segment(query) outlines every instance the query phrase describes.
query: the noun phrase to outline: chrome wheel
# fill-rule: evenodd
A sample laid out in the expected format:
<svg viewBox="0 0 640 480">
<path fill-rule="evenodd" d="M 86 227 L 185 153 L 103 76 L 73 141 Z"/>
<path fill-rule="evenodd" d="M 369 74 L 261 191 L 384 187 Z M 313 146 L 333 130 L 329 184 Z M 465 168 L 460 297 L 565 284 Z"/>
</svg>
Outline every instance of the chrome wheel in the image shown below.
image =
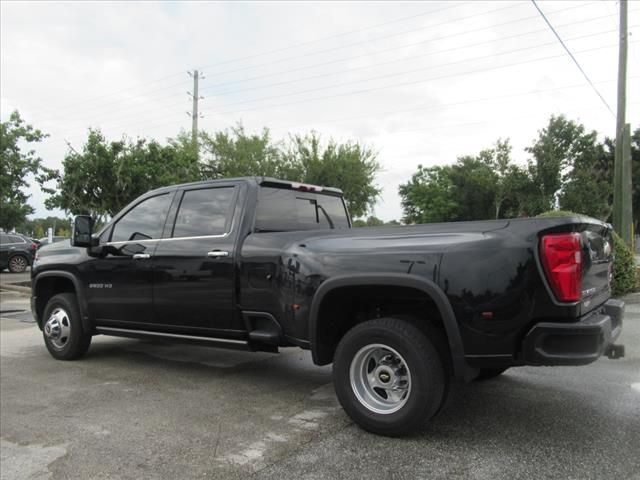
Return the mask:
<svg viewBox="0 0 640 480">
<path fill-rule="evenodd" d="M 71 330 L 71 325 L 68 313 L 63 309 L 58 307 L 54 309 L 44 326 L 44 333 L 51 345 L 58 350 L 62 350 L 67 344 L 70 338 Z"/>
<path fill-rule="evenodd" d="M 354 356 L 350 365 L 350 382 L 354 393 L 361 404 L 374 413 L 383 414 L 390 414 L 399 410 L 406 404 L 411 392 L 411 375 L 407 364 L 403 357 L 394 349 L 382 344 L 371 344 L 360 349 Z"/>
<path fill-rule="evenodd" d="M 14 255 L 9 261 L 9 270 L 13 273 L 21 273 L 25 271 L 28 264 L 27 260 L 23 256 L 19 255 Z"/>
</svg>

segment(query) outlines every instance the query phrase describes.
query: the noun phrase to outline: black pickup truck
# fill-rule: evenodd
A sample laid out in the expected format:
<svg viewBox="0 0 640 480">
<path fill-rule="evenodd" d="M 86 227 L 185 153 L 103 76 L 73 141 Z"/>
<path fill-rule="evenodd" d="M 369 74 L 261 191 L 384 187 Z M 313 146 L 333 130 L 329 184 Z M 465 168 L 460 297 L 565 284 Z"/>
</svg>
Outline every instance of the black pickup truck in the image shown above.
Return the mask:
<svg viewBox="0 0 640 480">
<path fill-rule="evenodd" d="M 310 350 L 317 365 L 332 364 L 337 397 L 352 419 L 367 430 L 386 435 L 402 435 L 420 426 L 443 406 L 451 379 L 471 380 L 495 377 L 511 367 L 526 365 L 585 365 L 604 355 L 614 358 L 623 354 L 622 347 L 613 343 L 621 332 L 624 303 L 610 298 L 612 255 L 609 225 L 587 217 L 501 220 L 353 229 L 340 190 L 271 179 L 254 177 L 193 183 L 152 190 L 130 204 L 94 235 L 90 216 L 76 217 L 72 242 L 57 243 L 39 250 L 32 271 L 32 310 L 51 356 L 63 360 L 77 359 L 87 351 L 94 334 L 171 340 L 238 349 L 277 352 L 279 347 L 296 346 Z"/>
</svg>

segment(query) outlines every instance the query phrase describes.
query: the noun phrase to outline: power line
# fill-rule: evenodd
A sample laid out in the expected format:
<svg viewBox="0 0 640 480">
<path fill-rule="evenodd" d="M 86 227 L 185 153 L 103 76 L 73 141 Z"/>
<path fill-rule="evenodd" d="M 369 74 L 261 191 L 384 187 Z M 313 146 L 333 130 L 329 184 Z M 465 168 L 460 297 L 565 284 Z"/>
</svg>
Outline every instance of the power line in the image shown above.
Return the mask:
<svg viewBox="0 0 640 480">
<path fill-rule="evenodd" d="M 546 23 L 562 46 L 571 58 L 582 74 L 594 91 L 602 101 L 606 107 L 614 117 L 616 116 L 614 112 L 605 99 L 600 93 L 581 66 L 555 29 L 551 24 L 543 12 L 537 4 L 535 0 L 530 0 Z"/>
<path fill-rule="evenodd" d="M 319 97 L 305 99 L 297 101 L 237 110 L 215 112 L 216 115 L 225 115 L 287 106 L 314 101 L 323 100 L 361 94 L 365 93 L 369 93 L 399 86 L 407 86 L 460 76 L 486 72 L 505 68 L 509 68 L 525 64 L 534 63 L 547 60 L 560 58 L 564 55 L 555 55 L 497 66 L 484 68 L 468 71 L 434 77 L 407 82 L 403 82 L 395 83 L 379 87 L 375 87 L 337 94 Z M 617 46 L 612 44 L 584 50 L 577 53 L 585 53 L 610 48 Z"/>
<path fill-rule="evenodd" d="M 404 45 L 383 50 L 350 57 L 339 60 L 334 60 L 300 68 L 268 75 L 254 77 L 253 79 L 265 78 L 271 76 L 288 73 L 333 63 L 351 60 L 365 56 L 376 54 L 422 44 L 429 43 L 444 39 L 490 29 L 497 27 L 511 24 L 535 18 L 535 15 L 496 24 L 489 26 L 441 36 L 436 38 Z M 455 23 L 462 20 L 479 16 L 514 7 L 516 5 L 511 5 L 506 7 L 502 7 L 485 12 L 455 19 L 407 31 L 392 34 L 387 36 L 374 39 L 372 41 L 383 39 L 433 27 L 450 23 Z M 368 42 L 364 41 L 335 48 L 313 52 L 306 54 L 289 57 L 272 62 L 255 65 L 246 66 L 240 69 L 224 72 L 220 72 L 214 76 L 237 71 L 255 68 L 265 65 L 270 65 L 284 61 L 326 52 L 326 51 L 340 49 Z M 418 16 L 426 15 L 431 12 L 426 12 L 413 16 L 406 17 L 352 31 L 326 38 L 338 37 L 353 33 L 362 30 L 366 30 L 380 26 L 401 21 Z M 114 107 L 112 105 L 132 100 L 130 98 L 112 100 L 107 104 L 97 106 L 92 108 L 103 109 L 106 107 Z M 150 93 L 162 91 L 178 86 L 183 85 L 183 81 L 179 83 L 145 92 L 145 97 Z M 580 4 L 557 10 L 553 12 L 554 14 L 582 7 L 587 4 Z M 317 42 L 320 40 L 315 40 L 277 50 L 279 51 L 288 50 L 299 46 Z M 109 108 L 103 113 L 120 112 L 122 107 Z M 573 23 L 582 23 L 599 19 L 601 17 L 591 18 Z M 241 57 L 221 63 L 228 63 L 241 60 L 249 57 Z M 64 111 L 77 104 L 73 104 L 61 108 Z M 210 90 L 213 86 L 205 87 L 200 89 L 203 91 Z M 175 94 L 165 98 L 175 97 L 182 94 Z M 60 112 L 59 108 L 54 114 L 58 116 Z M 118 92 L 123 92 L 132 88 L 119 90 Z M 437 11 L 446 10 L 454 7 L 448 7 Z M 240 82 L 250 80 L 249 78 L 244 80 L 239 80 Z M 165 78 L 173 77 L 180 74 L 176 74 Z M 106 96 L 116 94 L 115 93 L 104 95 Z M 127 109 L 132 107 L 123 107 Z M 46 116 L 54 115 L 52 113 Z M 231 83 L 227 81 L 225 84 Z M 133 108 L 137 108 L 134 104 Z M 258 55 L 252 55 L 251 57 Z"/>
<path fill-rule="evenodd" d="M 522 61 L 498 66 L 487 67 L 473 70 L 415 80 L 407 82 L 399 82 L 378 87 L 367 88 L 348 92 L 298 100 L 284 103 L 234 110 L 216 111 L 214 115 L 228 115 L 294 105 L 316 101 L 336 98 L 340 98 L 353 95 L 358 95 L 400 86 L 408 86 L 461 76 L 487 72 L 493 70 L 497 70 L 505 68 L 509 68 L 552 59 L 562 58 L 562 54 Z M 148 125 L 148 122 L 137 122 L 128 125 L 128 129 L 140 125 L 146 125 L 152 127 L 172 124 L 175 122 L 166 122 L 154 125 Z M 606 45 L 579 51 L 578 53 L 585 53 L 613 47 L 614 45 Z M 316 89 L 321 90 L 322 88 Z"/>
<path fill-rule="evenodd" d="M 473 100 L 462 102 L 456 102 L 447 104 L 433 105 L 418 108 L 424 110 L 435 110 L 452 106 L 458 106 L 481 101 L 491 101 L 535 94 L 551 92 L 561 90 L 579 88 L 589 88 L 589 86 L 584 84 L 575 84 L 566 86 L 548 89 L 538 90 L 511 95 L 488 97 L 478 100 Z M 414 129 L 393 131 L 388 133 L 393 135 L 421 131 L 436 129 L 442 126 L 439 124 L 434 126 L 426 126 Z M 369 115 L 365 116 L 345 118 L 317 122 L 312 125 L 319 124 L 332 123 L 360 118 L 376 118 Z M 270 128 L 270 131 L 288 130 L 312 124 L 298 124 L 285 127 L 280 127 Z M 170 125 L 174 125 L 177 121 L 171 121 L 148 125 L 153 128 Z M 452 128 L 458 126 L 472 125 L 465 123 L 456 123 L 454 124 L 442 125 L 443 128 Z M 532 115 L 529 113 L 523 115 L 506 117 L 511 120 L 519 118 L 527 118 Z M 394 114 L 417 110 L 417 109 L 401 110 L 388 112 Z M 582 108 L 581 111 L 589 111 L 601 108 L 601 107 Z M 598 84 L 610 83 L 616 80 L 610 80 L 608 81 L 595 82 Z M 491 122 L 488 120 L 480 122 L 471 122 L 474 124 L 482 124 Z M 640 105 L 640 102 L 633 102 L 628 105 Z M 630 78 L 636 79 L 640 77 L 635 76 Z"/>
<path fill-rule="evenodd" d="M 411 20 L 422 16 L 429 15 L 456 8 L 473 2 L 462 2 L 438 9 L 424 12 L 373 25 L 321 38 L 300 43 L 293 45 L 272 50 L 249 55 L 202 66 L 198 68 L 209 68 L 254 58 L 260 58 L 264 56 L 289 50 L 316 43 L 323 42 L 337 38 L 395 23 Z"/>
<path fill-rule="evenodd" d="M 349 35 L 363 31 L 369 30 L 395 23 L 397 23 L 455 8 L 468 4 L 469 2 L 461 2 L 438 9 L 431 10 L 408 16 L 402 17 L 392 20 L 341 33 L 288 46 L 243 57 L 239 57 L 200 67 L 201 69 L 260 57 L 266 55 L 281 52 L 324 41 Z M 157 79 L 137 84 L 114 91 L 93 97 L 87 98 L 66 106 L 78 106 L 85 103 L 110 97 L 121 93 L 140 88 L 145 87 L 151 84 L 158 83 L 164 80 L 182 75 L 184 71 L 178 72 L 166 75 Z M 52 107 L 44 110 L 45 112 L 49 110 L 57 110 L 61 107 Z"/>
<path fill-rule="evenodd" d="M 134 97 L 121 98 L 112 100 L 105 104 L 81 108 L 84 111 L 99 111 L 108 107 L 112 107 L 117 104 L 134 100 L 137 98 L 141 98 L 154 100 L 160 98 L 169 98 L 176 95 L 171 95 L 168 97 L 149 97 L 149 94 L 167 90 L 186 85 L 187 80 L 180 81 L 181 82 L 159 88 L 146 91 L 143 96 L 137 95 Z M 58 119 L 60 117 L 60 113 L 73 108 L 74 104 L 63 106 L 57 110 L 50 113 L 45 112 L 43 116 L 45 119 L 50 118 Z M 101 113 L 109 113 L 112 111 L 119 111 L 124 107 L 118 107 L 114 108 L 110 108 L 105 112 Z M 181 72 L 182 75 L 185 72 Z"/>
<path fill-rule="evenodd" d="M 295 128 L 303 126 L 350 121 L 366 118 L 366 119 L 375 118 L 386 115 L 394 115 L 428 110 L 436 110 L 441 108 L 462 106 L 470 104 L 483 102 L 517 98 L 525 96 L 547 93 L 579 88 L 589 88 L 589 86 L 581 83 L 543 89 L 537 89 L 524 92 L 520 92 L 509 94 L 464 100 L 442 104 L 429 104 L 416 107 L 367 113 L 362 115 L 347 117 L 336 118 L 312 122 L 305 124 L 300 124 L 272 127 L 271 130 L 282 130 Z M 606 84 L 615 82 L 616 79 L 594 82 L 597 84 Z M 634 76 L 629 79 L 638 79 L 640 76 Z"/>
<path fill-rule="evenodd" d="M 372 68 L 422 57 L 430 56 L 496 42 L 501 42 L 533 33 L 538 31 L 526 32 L 490 40 L 483 42 L 479 42 L 408 57 L 348 69 L 300 78 L 288 81 L 231 91 L 222 92 L 221 94 L 233 94 L 245 91 L 259 89 L 300 82 L 307 80 L 335 75 L 335 74 Z M 375 77 L 371 77 L 349 82 L 320 87 L 320 89 L 332 88 L 336 86 L 341 86 L 411 73 L 429 68 L 435 68 L 444 67 L 486 58 L 491 58 L 550 45 L 554 42 L 548 42 L 489 55 L 472 57 L 459 61 L 442 63 L 416 69 Z M 287 96 L 291 96 L 307 92 L 306 91 L 289 93 L 285 95 L 267 97 L 221 105 L 225 107 Z M 177 103 L 170 103 L 137 112 L 144 113 L 177 107 Z M 608 30 L 569 38 L 570 41 L 609 33 L 614 30 Z M 141 105 L 131 105 L 109 110 L 103 114 L 115 112 L 119 114 L 124 110 L 137 109 Z M 183 94 L 179 93 L 165 98 L 177 97 Z M 603 18 L 598 17 L 585 20 L 590 21 Z"/>
<path fill-rule="evenodd" d="M 438 65 L 430 65 L 414 69 L 366 78 L 365 81 L 379 80 L 436 68 L 462 64 L 466 63 L 470 61 L 481 60 L 488 58 L 494 58 L 502 55 L 506 55 L 526 50 L 530 50 L 541 46 L 550 45 L 550 43 L 538 45 L 531 47 L 525 47 L 507 51 L 496 54 L 489 54 L 478 57 L 474 57 Z M 248 100 L 219 105 L 217 108 L 222 108 L 261 101 L 270 100 L 304 94 L 336 87 L 340 87 L 362 83 L 363 80 L 352 81 L 332 84 L 300 91 Z M 504 66 L 520 65 L 531 62 L 560 57 L 556 55 L 509 64 Z M 484 68 L 482 71 L 489 70 L 496 68 L 502 68 L 502 66 L 497 67 Z M 434 77 L 437 78 L 448 78 L 452 75 L 446 75 L 443 77 Z M 462 74 L 458 73 L 452 76 L 457 76 Z"/>
<path fill-rule="evenodd" d="M 208 91 L 216 87 L 240 83 L 272 77 L 336 63 L 355 60 L 361 58 L 415 46 L 428 44 L 434 42 L 459 36 L 463 36 L 482 31 L 496 29 L 494 28 L 509 25 L 536 18 L 538 14 L 529 16 L 500 23 L 440 36 L 435 38 L 428 39 L 365 53 L 353 56 L 345 57 L 287 70 L 236 80 L 205 86 L 202 91 Z M 585 23 L 606 18 L 606 16 L 599 16 L 561 25 L 564 26 Z M 512 38 L 541 32 L 546 30 L 546 28 L 521 33 L 510 37 L 502 37 L 505 38 Z M 582 6 L 578 5 L 559 10 L 553 13 L 563 12 Z M 493 39 L 489 42 L 499 41 L 502 39 Z M 474 42 L 471 46 L 477 45 L 480 43 Z"/>
<path fill-rule="evenodd" d="M 402 58 L 398 58 L 384 62 L 379 62 L 368 65 L 360 66 L 341 70 L 340 73 L 346 73 L 366 69 L 375 68 L 388 65 L 431 56 L 443 53 L 447 53 L 467 48 L 479 46 L 515 38 L 525 35 L 521 33 L 514 35 L 482 42 L 477 42 L 471 45 L 466 45 Z M 411 70 L 367 79 L 368 80 L 383 78 L 444 66 L 449 66 L 474 60 L 479 60 L 487 58 L 494 58 L 499 56 L 543 47 L 552 45 L 556 42 L 548 42 L 498 53 L 494 53 L 483 56 L 469 58 L 458 61 L 437 65 L 431 65 Z M 242 89 L 219 92 L 215 95 L 230 95 L 248 91 L 290 84 L 335 75 L 337 72 L 329 72 L 280 82 L 244 88 Z M 609 30 L 573 37 L 568 40 L 574 40 L 592 37 L 613 32 L 614 30 Z M 349 84 L 354 82 L 346 82 Z"/>
<path fill-rule="evenodd" d="M 86 103 L 110 97 L 132 90 L 148 86 L 155 83 L 160 83 L 161 81 L 176 77 L 185 73 L 182 71 L 162 77 L 155 80 L 148 81 L 108 93 L 82 100 L 69 104 L 61 106 L 47 108 L 41 111 L 46 114 L 49 111 L 56 112 L 77 106 L 85 106 Z"/>
<path fill-rule="evenodd" d="M 470 19 L 513 8 L 519 6 L 519 4 L 513 4 L 490 10 L 481 13 L 477 13 L 463 17 L 423 26 L 386 35 L 359 41 L 334 47 L 327 48 L 306 53 L 282 58 L 257 64 L 246 66 L 240 68 L 218 72 L 210 76 L 210 78 L 220 76 L 231 73 L 235 73 L 264 66 L 270 66 L 277 63 L 281 63 L 300 58 L 307 58 L 311 56 L 335 51 L 360 45 L 370 45 L 370 43 L 421 31 Z M 578 8 L 580 5 L 576 6 L 570 7 L 568 9 Z"/>
</svg>

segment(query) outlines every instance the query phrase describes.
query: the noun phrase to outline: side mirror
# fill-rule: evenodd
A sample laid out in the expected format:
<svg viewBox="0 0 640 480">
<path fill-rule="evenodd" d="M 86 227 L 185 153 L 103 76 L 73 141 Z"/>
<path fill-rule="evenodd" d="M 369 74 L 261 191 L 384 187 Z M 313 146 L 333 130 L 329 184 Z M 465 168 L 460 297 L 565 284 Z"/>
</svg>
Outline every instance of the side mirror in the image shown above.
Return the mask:
<svg viewBox="0 0 640 480">
<path fill-rule="evenodd" d="M 92 227 L 93 221 L 91 216 L 85 215 L 75 216 L 71 243 L 72 246 L 88 248 L 92 246 Z"/>
</svg>

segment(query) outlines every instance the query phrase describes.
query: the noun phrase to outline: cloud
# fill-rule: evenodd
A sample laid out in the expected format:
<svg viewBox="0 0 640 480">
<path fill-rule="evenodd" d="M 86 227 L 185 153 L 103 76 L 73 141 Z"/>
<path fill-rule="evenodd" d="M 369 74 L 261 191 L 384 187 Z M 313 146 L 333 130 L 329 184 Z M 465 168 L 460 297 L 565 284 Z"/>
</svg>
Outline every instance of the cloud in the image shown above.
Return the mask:
<svg viewBox="0 0 640 480">
<path fill-rule="evenodd" d="M 271 126 L 275 138 L 285 138 L 288 132 L 318 131 L 325 137 L 364 142 L 377 150 L 385 172 L 378 179 L 384 193 L 374 212 L 386 220 L 402 216 L 397 189 L 421 165 L 452 163 L 457 156 L 476 153 L 501 137 L 511 137 L 517 160 L 526 161 L 524 150 L 552 113 L 564 113 L 611 137 L 615 122 L 530 4 L 521 2 L 406 3 L 136 2 L 57 3 L 53 2 L 0 3 L 1 113 L 3 119 L 16 107 L 30 123 L 52 134 L 38 149 L 48 166 L 59 167 L 68 141 L 79 148 L 90 126 L 99 127 L 110 137 L 147 136 L 163 139 L 190 127 L 188 90 L 192 89 L 186 70 L 200 67 L 204 74 L 201 129 L 225 129 L 241 120 L 250 131 Z M 615 104 L 617 62 L 615 9 L 605 3 L 543 2 L 539 3 L 609 103 Z M 636 43 L 631 42 L 629 62 L 628 120 L 638 120 L 637 78 L 640 67 Z M 42 192 L 31 191 L 38 214 L 44 214 Z M 631 8 L 629 25 L 637 25 L 640 10 Z"/>
</svg>

